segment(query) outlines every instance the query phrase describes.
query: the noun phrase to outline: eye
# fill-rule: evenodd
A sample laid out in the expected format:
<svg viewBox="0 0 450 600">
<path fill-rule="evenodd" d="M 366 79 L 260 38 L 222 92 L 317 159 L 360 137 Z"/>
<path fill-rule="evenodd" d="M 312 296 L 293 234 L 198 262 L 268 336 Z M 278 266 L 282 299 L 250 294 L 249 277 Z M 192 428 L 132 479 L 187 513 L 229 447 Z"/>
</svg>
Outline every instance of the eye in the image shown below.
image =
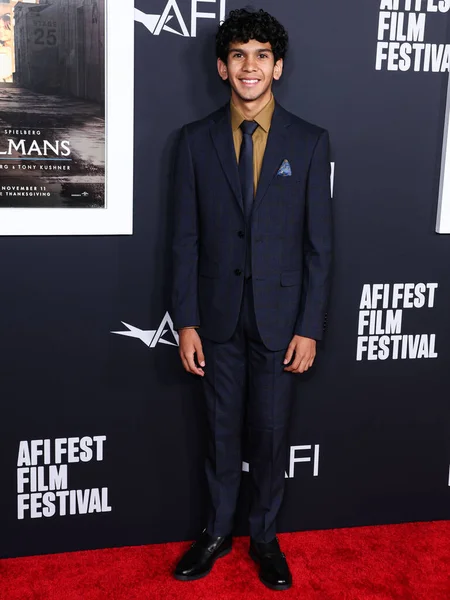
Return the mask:
<svg viewBox="0 0 450 600">
<path fill-rule="evenodd" d="M 260 56 L 259 54 L 260 58 L 268 58 L 268 55 L 266 54 L 260 54 Z"/>
<path fill-rule="evenodd" d="M 238 58 L 242 57 L 242 54 L 240 53 L 234 53 L 233 56 L 233 58 Z"/>
</svg>

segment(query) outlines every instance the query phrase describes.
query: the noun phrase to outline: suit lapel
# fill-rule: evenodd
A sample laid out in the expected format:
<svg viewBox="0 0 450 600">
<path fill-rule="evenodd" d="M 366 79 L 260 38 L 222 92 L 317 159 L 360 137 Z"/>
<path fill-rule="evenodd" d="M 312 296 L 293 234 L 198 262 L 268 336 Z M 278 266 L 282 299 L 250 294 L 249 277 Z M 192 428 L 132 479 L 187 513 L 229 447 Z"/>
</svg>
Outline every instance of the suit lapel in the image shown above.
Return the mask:
<svg viewBox="0 0 450 600">
<path fill-rule="evenodd" d="M 277 173 L 282 162 L 286 157 L 286 142 L 288 127 L 290 122 L 288 113 L 276 102 L 268 137 L 260 176 L 253 207 L 253 213 L 257 210 L 270 184 Z"/>
<path fill-rule="evenodd" d="M 288 128 L 290 121 L 288 113 L 275 101 L 275 107 L 266 147 L 259 181 L 253 207 L 253 212 L 258 208 L 270 184 L 277 172 L 285 156 L 286 141 Z M 231 126 L 230 106 L 228 102 L 219 113 L 211 128 L 211 136 L 221 164 L 236 199 L 242 211 L 244 210 L 241 188 Z"/>
<path fill-rule="evenodd" d="M 232 133 L 230 111 L 229 102 L 223 108 L 211 129 L 211 136 L 224 172 L 228 180 L 232 190 L 241 209 L 243 212 L 243 202 L 238 167 Z"/>
</svg>

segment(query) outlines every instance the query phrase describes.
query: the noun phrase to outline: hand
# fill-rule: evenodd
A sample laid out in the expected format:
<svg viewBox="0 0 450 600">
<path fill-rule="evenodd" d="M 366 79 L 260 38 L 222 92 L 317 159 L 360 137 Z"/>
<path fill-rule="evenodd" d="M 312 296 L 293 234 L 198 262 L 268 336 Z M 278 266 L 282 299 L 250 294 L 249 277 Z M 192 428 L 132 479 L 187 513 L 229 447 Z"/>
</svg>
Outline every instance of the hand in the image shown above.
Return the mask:
<svg viewBox="0 0 450 600">
<path fill-rule="evenodd" d="M 201 340 L 195 328 L 185 328 L 179 330 L 179 352 L 183 366 L 187 372 L 198 375 L 204 376 L 204 370 L 196 366 L 194 358 L 194 354 L 196 354 L 197 361 L 201 367 L 205 367 L 205 362 Z"/>
<path fill-rule="evenodd" d="M 285 356 L 284 364 L 288 364 L 294 355 L 295 354 L 293 362 L 290 366 L 284 368 L 285 371 L 289 371 L 295 373 L 302 373 L 308 370 L 312 365 L 314 361 L 316 353 L 316 340 L 298 335 L 294 335 L 287 349 Z"/>
</svg>

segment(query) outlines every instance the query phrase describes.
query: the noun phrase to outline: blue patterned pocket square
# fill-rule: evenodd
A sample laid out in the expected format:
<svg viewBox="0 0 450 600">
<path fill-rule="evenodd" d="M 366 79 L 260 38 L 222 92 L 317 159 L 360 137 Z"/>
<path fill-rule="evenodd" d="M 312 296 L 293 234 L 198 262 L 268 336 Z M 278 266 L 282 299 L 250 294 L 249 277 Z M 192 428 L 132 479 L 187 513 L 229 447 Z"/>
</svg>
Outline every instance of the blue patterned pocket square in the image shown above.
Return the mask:
<svg viewBox="0 0 450 600">
<path fill-rule="evenodd" d="M 282 176 L 291 176 L 292 172 L 291 167 L 289 162 L 286 158 L 282 163 L 277 173 L 277 175 Z"/>
</svg>

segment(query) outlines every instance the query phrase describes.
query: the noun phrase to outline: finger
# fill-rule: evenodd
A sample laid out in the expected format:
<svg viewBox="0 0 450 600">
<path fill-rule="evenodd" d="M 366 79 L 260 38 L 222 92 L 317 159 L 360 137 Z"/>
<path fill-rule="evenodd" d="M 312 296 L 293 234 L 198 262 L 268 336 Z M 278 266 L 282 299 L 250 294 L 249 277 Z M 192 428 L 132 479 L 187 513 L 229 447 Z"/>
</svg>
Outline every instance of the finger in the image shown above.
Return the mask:
<svg viewBox="0 0 450 600">
<path fill-rule="evenodd" d="M 197 359 L 197 361 L 201 367 L 205 367 L 205 359 L 201 342 L 199 341 L 195 348 Z"/>
<path fill-rule="evenodd" d="M 299 370 L 305 366 L 305 359 L 304 355 L 295 360 L 295 361 L 292 366 L 292 369 L 294 373 L 299 373 L 304 371 Z"/>
<path fill-rule="evenodd" d="M 305 360 L 305 356 L 304 354 L 296 353 L 295 359 L 292 366 L 294 367 L 294 370 L 298 370 L 298 369 L 303 361 Z"/>
<path fill-rule="evenodd" d="M 183 354 L 182 353 L 181 358 L 182 364 L 183 366 L 186 371 L 189 371 L 189 367 L 186 359 L 185 359 Z"/>
<path fill-rule="evenodd" d="M 189 366 L 189 369 L 192 374 L 202 375 L 204 374 L 203 370 L 195 366 L 194 353 L 191 354 L 185 355 Z"/>
<path fill-rule="evenodd" d="M 194 365 L 196 369 L 196 374 L 200 375 L 204 375 L 204 370 L 200 367 L 205 366 L 205 362 L 202 350 L 201 344 L 199 344 L 197 348 L 197 346 L 194 347 L 196 348 L 194 356 Z"/>
<path fill-rule="evenodd" d="M 185 370 L 190 373 L 195 374 L 204 374 L 202 369 L 200 369 L 196 366 L 194 356 L 195 347 L 194 345 L 187 350 L 183 348 L 180 348 L 180 354 Z"/>
<path fill-rule="evenodd" d="M 302 373 L 308 370 L 309 366 L 309 359 L 308 357 L 304 357 L 299 366 L 298 371 L 300 373 Z"/>
<path fill-rule="evenodd" d="M 295 347 L 295 346 L 290 344 L 286 352 L 284 360 L 284 364 L 288 364 L 291 360 L 294 353 Z"/>
<path fill-rule="evenodd" d="M 286 368 L 286 370 L 294 372 L 297 370 L 301 362 L 302 358 L 302 356 L 297 354 L 297 351 L 295 354 L 294 360 L 292 364 Z"/>
<path fill-rule="evenodd" d="M 292 364 L 288 366 L 285 366 L 284 369 L 285 371 L 289 371 L 289 372 L 293 371 L 293 364 Z"/>
<path fill-rule="evenodd" d="M 198 366 L 198 362 L 195 354 L 194 356 L 194 360 L 195 374 L 203 376 L 204 374 L 204 370 L 200 367 Z"/>
</svg>

